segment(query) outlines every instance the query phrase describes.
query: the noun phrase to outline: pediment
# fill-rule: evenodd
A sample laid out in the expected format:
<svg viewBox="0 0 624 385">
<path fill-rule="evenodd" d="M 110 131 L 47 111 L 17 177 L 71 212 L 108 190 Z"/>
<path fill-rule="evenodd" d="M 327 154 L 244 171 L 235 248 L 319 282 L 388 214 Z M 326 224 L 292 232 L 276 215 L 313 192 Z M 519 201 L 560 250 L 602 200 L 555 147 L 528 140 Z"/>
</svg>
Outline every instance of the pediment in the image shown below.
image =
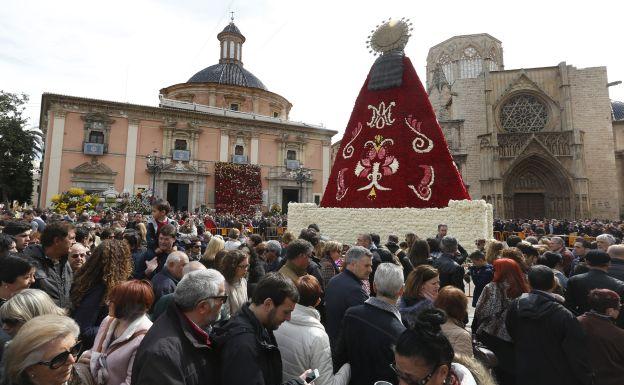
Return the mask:
<svg viewBox="0 0 624 385">
<path fill-rule="evenodd" d="M 498 105 L 502 101 L 507 98 L 510 94 L 521 91 L 531 91 L 540 95 L 546 98 L 550 102 L 559 107 L 559 105 L 551 96 L 534 81 L 528 75 L 525 70 L 521 70 L 519 74 L 509 85 L 502 93 L 494 105 Z"/>
<path fill-rule="evenodd" d="M 70 170 L 73 174 L 90 174 L 103 175 L 116 176 L 117 172 L 114 171 L 108 166 L 106 164 L 95 161 L 96 162 L 86 162 Z"/>
</svg>

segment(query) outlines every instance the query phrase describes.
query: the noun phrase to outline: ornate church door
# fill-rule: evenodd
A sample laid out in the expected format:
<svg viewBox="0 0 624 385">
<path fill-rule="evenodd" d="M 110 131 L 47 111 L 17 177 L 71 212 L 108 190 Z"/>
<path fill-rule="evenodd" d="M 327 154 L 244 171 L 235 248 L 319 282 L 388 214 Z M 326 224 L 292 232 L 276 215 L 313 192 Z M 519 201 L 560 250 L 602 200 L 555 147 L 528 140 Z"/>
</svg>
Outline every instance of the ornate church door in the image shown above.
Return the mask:
<svg viewBox="0 0 624 385">
<path fill-rule="evenodd" d="M 545 210 L 545 197 L 543 193 L 516 193 L 514 196 L 514 218 L 527 218 L 531 219 L 544 218 L 546 213 Z"/>
</svg>

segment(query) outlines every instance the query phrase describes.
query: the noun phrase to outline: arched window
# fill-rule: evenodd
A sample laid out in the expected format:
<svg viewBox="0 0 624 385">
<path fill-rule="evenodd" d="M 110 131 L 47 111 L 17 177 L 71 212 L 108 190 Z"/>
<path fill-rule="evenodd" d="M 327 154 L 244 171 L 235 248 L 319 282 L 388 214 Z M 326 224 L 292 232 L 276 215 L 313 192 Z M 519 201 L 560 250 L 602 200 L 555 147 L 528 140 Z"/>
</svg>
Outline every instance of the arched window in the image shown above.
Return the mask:
<svg viewBox="0 0 624 385">
<path fill-rule="evenodd" d="M 504 130 L 508 132 L 537 132 L 543 130 L 548 120 L 548 108 L 543 102 L 533 95 L 527 94 L 521 94 L 510 99 L 502 106 L 500 113 L 500 123 Z"/>
<path fill-rule="evenodd" d="M 489 62 L 489 70 L 492 71 L 497 71 L 498 69 L 497 57 L 496 52 L 494 48 L 492 48 L 489 53 L 488 58 L 490 59 Z"/>
<path fill-rule="evenodd" d="M 235 155 L 244 155 L 244 147 L 241 145 L 236 145 L 235 148 Z"/>
<path fill-rule="evenodd" d="M 438 63 L 441 67 L 445 76 L 445 77 L 449 84 L 452 84 L 454 79 L 454 75 L 452 66 L 452 61 L 449 55 L 445 53 L 439 58 Z"/>
<path fill-rule="evenodd" d="M 464 50 L 460 59 L 460 78 L 477 78 L 482 71 L 482 59 L 480 55 L 477 50 L 473 47 L 468 47 L 464 49 Z"/>
<path fill-rule="evenodd" d="M 176 139 L 174 143 L 174 149 L 177 150 L 187 150 L 187 141 L 183 139 Z"/>
<path fill-rule="evenodd" d="M 89 134 L 89 143 L 95 143 L 104 144 L 104 133 L 100 131 L 90 131 Z"/>
</svg>

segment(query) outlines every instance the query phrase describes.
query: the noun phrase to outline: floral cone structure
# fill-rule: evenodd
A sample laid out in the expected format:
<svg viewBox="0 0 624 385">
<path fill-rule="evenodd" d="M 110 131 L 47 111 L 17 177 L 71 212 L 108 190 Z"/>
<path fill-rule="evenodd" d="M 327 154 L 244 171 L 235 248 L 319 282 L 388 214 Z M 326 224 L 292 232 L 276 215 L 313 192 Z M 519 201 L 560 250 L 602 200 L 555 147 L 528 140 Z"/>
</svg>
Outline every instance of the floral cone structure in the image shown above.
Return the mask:
<svg viewBox="0 0 624 385">
<path fill-rule="evenodd" d="M 416 208 L 447 207 L 449 200 L 471 199 L 451 156 L 443 134 L 425 90 L 408 58 L 395 52 L 393 62 L 381 69 L 390 72 L 402 71 L 402 76 L 397 79 L 399 86 L 377 89 L 368 85 L 376 69 L 372 68 L 358 96 L 333 166 L 321 203 L 321 207 L 362 208 L 395 208 L 412 207 Z"/>
</svg>

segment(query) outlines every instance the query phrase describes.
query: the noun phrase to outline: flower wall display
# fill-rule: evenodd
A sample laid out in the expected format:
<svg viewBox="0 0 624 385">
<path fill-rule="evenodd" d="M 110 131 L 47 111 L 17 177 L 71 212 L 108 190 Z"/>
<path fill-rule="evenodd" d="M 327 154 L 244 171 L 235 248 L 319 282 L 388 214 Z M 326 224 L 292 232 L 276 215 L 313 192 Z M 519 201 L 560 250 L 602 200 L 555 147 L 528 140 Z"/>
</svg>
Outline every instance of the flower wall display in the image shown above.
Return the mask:
<svg viewBox="0 0 624 385">
<path fill-rule="evenodd" d="M 255 213 L 257 206 L 262 204 L 262 189 L 260 167 L 256 165 L 227 163 L 223 162 L 218 162 L 215 167 L 215 206 L 217 214 L 252 215 Z"/>
<path fill-rule="evenodd" d="M 51 198 L 52 203 L 51 207 L 56 213 L 65 214 L 72 210 L 79 214 L 86 210 L 94 210 L 101 198 L 94 194 L 86 194 L 84 190 L 80 188 L 72 188 L 67 191 L 60 194 L 55 195 Z"/>
<path fill-rule="evenodd" d="M 119 205 L 119 209 L 125 212 L 133 212 L 140 213 L 146 215 L 151 214 L 151 202 L 152 204 L 151 190 L 147 190 L 131 196 L 126 196 L 122 197 L 122 201 Z"/>
<path fill-rule="evenodd" d="M 491 205 L 482 200 L 471 201 L 467 200 L 456 201 L 452 199 L 445 208 L 429 208 L 425 209 L 407 208 L 323 208 L 307 203 L 290 203 L 288 209 L 288 230 L 297 234 L 311 223 L 315 223 L 320 227 L 321 233 L 333 240 L 354 245 L 359 234 L 375 232 L 379 234 L 384 244 L 389 234 L 393 234 L 402 239 L 407 232 L 413 232 L 423 239 L 436 236 L 438 224 L 448 224 L 448 234 L 456 237 L 465 249 L 469 251 L 475 251 L 474 240 L 479 239 L 493 239 L 493 213 Z"/>
</svg>

